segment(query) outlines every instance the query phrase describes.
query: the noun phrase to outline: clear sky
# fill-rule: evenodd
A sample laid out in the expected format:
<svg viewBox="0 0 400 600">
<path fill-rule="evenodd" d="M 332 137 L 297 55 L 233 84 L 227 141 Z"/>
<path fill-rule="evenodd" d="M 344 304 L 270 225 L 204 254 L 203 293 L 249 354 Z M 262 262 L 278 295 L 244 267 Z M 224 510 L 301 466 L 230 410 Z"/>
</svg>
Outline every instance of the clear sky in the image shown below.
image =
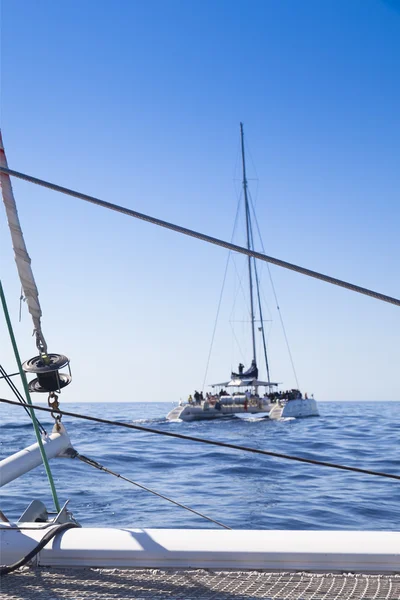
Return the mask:
<svg viewBox="0 0 400 600">
<path fill-rule="evenodd" d="M 250 183 L 267 254 L 400 298 L 399 266 L 400 112 L 400 2 L 393 0 L 179 0 L 83 0 L 1 0 L 1 128 L 10 167 L 224 239 L 231 239 L 238 198 L 239 121 L 244 121 Z M 50 351 L 69 355 L 74 379 L 61 398 L 66 401 L 177 400 L 201 389 L 227 255 L 226 251 L 16 180 L 12 183 L 43 307 L 43 329 Z M 272 266 L 272 272 L 300 385 L 319 400 L 399 400 L 399 369 L 400 309 Z M 232 271 L 227 281 L 207 382 L 224 380 L 240 360 L 250 361 L 248 323 L 234 323 L 236 342 L 229 321 L 248 320 Z M 36 354 L 27 310 L 18 324 L 19 287 L 4 210 L 0 212 L 0 272 L 23 359 Z M 272 378 L 289 388 L 296 386 L 265 267 L 262 274 Z M 10 372 L 16 369 L 2 322 L 0 363 Z M 237 271 L 243 273 L 242 259 L 236 258 Z"/>
</svg>

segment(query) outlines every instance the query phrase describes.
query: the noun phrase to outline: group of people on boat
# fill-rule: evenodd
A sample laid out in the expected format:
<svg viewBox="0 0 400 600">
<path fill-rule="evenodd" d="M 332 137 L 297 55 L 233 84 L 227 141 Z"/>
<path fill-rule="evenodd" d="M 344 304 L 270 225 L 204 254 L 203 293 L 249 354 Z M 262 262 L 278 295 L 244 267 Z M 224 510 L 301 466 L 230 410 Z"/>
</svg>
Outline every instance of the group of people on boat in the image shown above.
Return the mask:
<svg viewBox="0 0 400 600">
<path fill-rule="evenodd" d="M 226 391 L 222 389 L 217 395 L 213 395 L 207 392 L 204 398 L 203 392 L 198 392 L 196 389 L 193 395 L 189 395 L 188 399 L 188 403 L 190 404 L 199 405 L 203 403 L 201 402 L 207 401 L 216 402 L 221 396 L 225 396 L 229 395 Z"/>
<path fill-rule="evenodd" d="M 291 390 L 272 392 L 263 396 L 268 398 L 272 403 L 276 402 L 280 400 L 285 400 L 289 401 L 293 400 L 302 399 L 303 397 L 302 393 L 296 389 L 291 389 Z M 305 399 L 309 398 L 308 397 L 306 392 Z"/>
<path fill-rule="evenodd" d="M 189 395 L 188 399 L 188 403 L 192 405 L 200 405 L 205 401 L 209 402 L 212 405 L 217 404 L 221 407 L 221 399 L 225 396 L 245 396 L 246 405 L 252 399 L 261 398 L 257 392 L 253 393 L 247 389 L 245 393 L 241 392 L 236 392 L 229 394 L 223 389 L 221 389 L 218 394 L 213 395 L 207 392 L 204 397 L 203 392 L 195 391 L 193 395 Z M 275 403 L 281 401 L 290 401 L 299 399 L 303 399 L 303 394 L 297 389 L 290 389 L 292 390 L 278 391 L 264 394 L 264 399 L 267 398 L 270 402 Z M 309 399 L 307 393 L 304 396 L 305 399 Z"/>
<path fill-rule="evenodd" d="M 198 392 L 196 389 L 193 395 L 189 395 L 188 399 L 188 403 L 191 404 L 197 404 L 195 405 L 201 404 L 204 400 L 203 392 Z"/>
</svg>

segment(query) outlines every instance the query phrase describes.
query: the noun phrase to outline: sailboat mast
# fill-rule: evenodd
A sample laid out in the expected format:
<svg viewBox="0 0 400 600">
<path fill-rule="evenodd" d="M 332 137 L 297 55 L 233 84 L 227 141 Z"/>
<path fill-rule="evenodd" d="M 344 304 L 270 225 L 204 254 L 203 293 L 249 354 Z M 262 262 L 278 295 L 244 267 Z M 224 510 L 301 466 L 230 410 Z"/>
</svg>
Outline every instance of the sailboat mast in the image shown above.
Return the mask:
<svg viewBox="0 0 400 600">
<path fill-rule="evenodd" d="M 244 146 L 244 142 L 243 123 L 240 123 L 241 141 L 242 164 L 243 178 L 242 182 L 244 194 L 246 219 L 247 243 L 247 249 L 251 250 L 251 231 L 250 212 L 248 198 L 248 187 L 246 175 L 245 153 Z M 253 286 L 251 262 L 252 257 L 248 256 L 249 289 L 250 293 L 251 324 L 252 337 L 253 359 L 256 364 L 256 354 L 255 331 L 254 303 L 253 292 Z"/>
</svg>

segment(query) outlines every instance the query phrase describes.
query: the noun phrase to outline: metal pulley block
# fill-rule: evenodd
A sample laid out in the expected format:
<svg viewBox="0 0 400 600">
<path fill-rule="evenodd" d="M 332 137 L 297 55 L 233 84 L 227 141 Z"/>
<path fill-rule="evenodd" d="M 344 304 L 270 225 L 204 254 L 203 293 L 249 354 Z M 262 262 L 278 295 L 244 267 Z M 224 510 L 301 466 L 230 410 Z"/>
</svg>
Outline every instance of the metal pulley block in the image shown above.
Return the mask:
<svg viewBox="0 0 400 600">
<path fill-rule="evenodd" d="M 71 372 L 69 364 L 69 360 L 66 356 L 58 354 L 42 354 L 28 360 L 22 365 L 23 369 L 26 373 L 33 373 L 37 375 L 37 378 L 28 383 L 30 392 L 35 392 L 46 393 L 58 391 L 70 384 L 72 380 Z M 63 373 L 59 373 L 60 369 L 64 368 L 68 366 L 69 374 Z"/>
</svg>

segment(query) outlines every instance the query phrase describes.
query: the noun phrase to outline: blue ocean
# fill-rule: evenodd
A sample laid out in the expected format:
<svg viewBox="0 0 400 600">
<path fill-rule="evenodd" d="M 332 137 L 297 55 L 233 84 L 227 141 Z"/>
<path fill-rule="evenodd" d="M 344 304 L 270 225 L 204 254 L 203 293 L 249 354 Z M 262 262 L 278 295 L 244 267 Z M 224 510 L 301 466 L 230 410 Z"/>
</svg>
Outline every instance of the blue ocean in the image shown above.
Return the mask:
<svg viewBox="0 0 400 600">
<path fill-rule="evenodd" d="M 75 449 L 118 473 L 209 516 L 233 528 L 246 529 L 323 529 L 400 530 L 400 481 L 347 472 L 227 449 L 65 417 L 63 421 Z M 176 432 L 288 454 L 400 475 L 400 403 L 333 402 L 319 403 L 321 417 L 277 422 L 262 419 L 246 420 L 234 418 L 212 422 L 167 422 L 165 416 L 172 407 L 171 403 L 113 403 L 64 403 L 63 409 L 90 415 L 152 427 L 164 431 Z M 50 462 L 60 503 L 70 500 L 69 507 L 81 525 L 126 527 L 197 528 L 217 527 L 212 523 L 117 478 L 97 470 L 75 459 L 55 459 Z M 32 499 L 40 499 L 52 510 L 52 499 L 44 468 L 40 467 L 1 489 L 1 509 L 10 519 L 18 518 Z M 35 442 L 29 418 L 21 408 L 0 404 L 1 459 Z M 38 413 L 38 417 L 49 432 L 53 426 L 48 414 Z"/>
</svg>

